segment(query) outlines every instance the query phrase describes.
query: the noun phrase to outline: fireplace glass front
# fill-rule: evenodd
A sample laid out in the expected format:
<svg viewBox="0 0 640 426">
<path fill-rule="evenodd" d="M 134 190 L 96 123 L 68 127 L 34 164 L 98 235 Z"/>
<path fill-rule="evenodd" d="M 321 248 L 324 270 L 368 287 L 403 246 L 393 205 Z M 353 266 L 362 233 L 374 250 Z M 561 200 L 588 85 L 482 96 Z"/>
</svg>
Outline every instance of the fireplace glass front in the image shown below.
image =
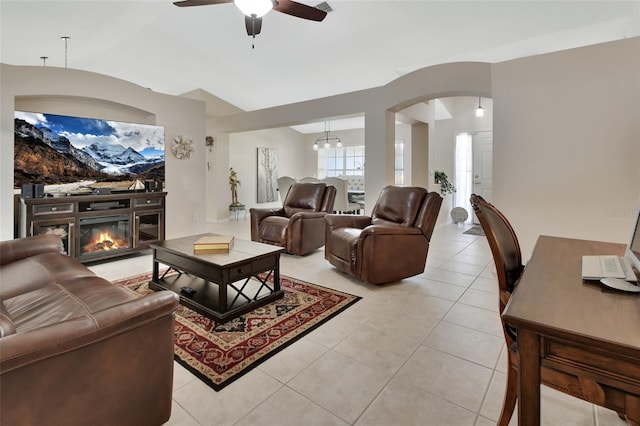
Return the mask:
<svg viewBox="0 0 640 426">
<path fill-rule="evenodd" d="M 88 258 L 91 257 L 101 257 L 111 253 L 116 250 L 126 249 L 131 247 L 131 228 L 129 215 L 112 215 L 79 219 L 79 223 L 78 242 L 78 252 L 80 257 Z"/>
</svg>

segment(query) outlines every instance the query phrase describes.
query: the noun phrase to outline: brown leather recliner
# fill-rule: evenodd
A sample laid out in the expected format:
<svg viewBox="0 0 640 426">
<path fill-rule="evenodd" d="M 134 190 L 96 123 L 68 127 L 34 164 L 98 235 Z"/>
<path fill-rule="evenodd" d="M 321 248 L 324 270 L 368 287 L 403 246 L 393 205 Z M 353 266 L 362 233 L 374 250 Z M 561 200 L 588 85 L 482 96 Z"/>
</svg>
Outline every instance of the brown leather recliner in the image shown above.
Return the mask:
<svg viewBox="0 0 640 426">
<path fill-rule="evenodd" d="M 99 277 L 71 257 L 61 254 L 61 239 L 51 233 L 32 237 L 0 242 L 0 425 L 161 425 L 169 419 L 172 405 L 174 338 L 174 312 L 178 304 L 178 296 L 170 291 L 157 292 L 140 297 Z"/>
<path fill-rule="evenodd" d="M 326 215 L 325 259 L 338 269 L 370 284 L 381 284 L 396 281 L 422 273 L 425 267 L 429 244 L 442 202 L 442 198 L 437 192 L 428 192 L 425 188 L 388 186 L 382 190 L 370 216 L 346 215 Z"/>
<path fill-rule="evenodd" d="M 295 255 L 305 255 L 323 246 L 325 237 L 325 227 L 324 216 L 333 209 L 336 192 L 336 188 L 322 183 L 296 183 L 290 187 L 283 204 L 283 208 L 275 209 L 250 209 L 251 231 L 251 240 L 284 247 L 287 253 Z"/>
</svg>

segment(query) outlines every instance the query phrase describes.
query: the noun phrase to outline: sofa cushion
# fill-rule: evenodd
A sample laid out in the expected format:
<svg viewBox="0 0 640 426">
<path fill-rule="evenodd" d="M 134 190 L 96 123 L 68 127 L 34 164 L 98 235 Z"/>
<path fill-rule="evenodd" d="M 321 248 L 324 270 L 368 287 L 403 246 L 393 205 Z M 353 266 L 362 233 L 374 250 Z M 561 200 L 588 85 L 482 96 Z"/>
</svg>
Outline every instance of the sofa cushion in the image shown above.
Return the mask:
<svg viewBox="0 0 640 426">
<path fill-rule="evenodd" d="M 288 218 L 280 216 L 270 216 L 263 220 L 259 229 L 259 238 L 264 241 L 275 243 L 282 246 L 286 245 L 286 234 L 287 228 L 290 222 Z"/>
<path fill-rule="evenodd" d="M 81 317 L 93 318 L 95 313 L 107 308 L 121 304 L 137 297 L 131 294 L 101 278 L 94 276 L 72 279 L 63 283 L 54 283 L 36 290 L 3 300 L 7 313 L 18 332 L 24 332 Z M 100 325 L 96 323 L 96 328 Z"/>
<path fill-rule="evenodd" d="M 31 237 L 12 240 L 2 241 L 0 245 L 0 265 L 5 265 L 18 260 L 30 257 L 43 253 L 63 253 L 63 247 L 62 240 L 57 236 L 53 234 L 42 234 Z"/>
<path fill-rule="evenodd" d="M 51 285 L 57 282 L 64 282 L 71 279 L 94 277 L 93 273 L 81 264 L 77 262 L 70 262 L 68 258 L 62 256 L 58 253 L 49 252 L 22 259 L 3 265 L 0 271 L 0 298 L 8 298 Z"/>
</svg>

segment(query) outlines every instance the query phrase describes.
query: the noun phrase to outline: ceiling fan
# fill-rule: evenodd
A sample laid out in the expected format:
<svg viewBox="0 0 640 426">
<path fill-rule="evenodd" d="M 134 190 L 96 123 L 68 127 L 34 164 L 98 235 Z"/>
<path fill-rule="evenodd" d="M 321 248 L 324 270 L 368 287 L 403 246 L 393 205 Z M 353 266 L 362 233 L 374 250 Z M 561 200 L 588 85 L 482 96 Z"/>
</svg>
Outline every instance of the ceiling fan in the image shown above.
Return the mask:
<svg viewBox="0 0 640 426">
<path fill-rule="evenodd" d="M 273 10 L 294 16 L 300 18 L 315 21 L 322 21 L 327 15 L 326 11 L 291 0 L 191 0 L 175 1 L 173 4 L 180 7 L 200 6 L 227 3 L 234 3 L 245 15 L 245 23 L 247 34 L 253 37 L 261 32 L 262 18 L 269 10 Z"/>
</svg>

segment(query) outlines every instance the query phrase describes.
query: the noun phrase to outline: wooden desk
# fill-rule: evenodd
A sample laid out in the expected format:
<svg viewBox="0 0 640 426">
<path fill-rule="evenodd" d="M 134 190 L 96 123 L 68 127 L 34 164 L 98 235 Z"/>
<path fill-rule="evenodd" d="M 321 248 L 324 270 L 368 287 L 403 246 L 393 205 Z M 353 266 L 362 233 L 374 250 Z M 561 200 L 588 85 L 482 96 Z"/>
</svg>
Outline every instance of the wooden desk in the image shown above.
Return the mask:
<svg viewBox="0 0 640 426">
<path fill-rule="evenodd" d="M 598 284 L 583 283 L 581 277 L 581 255 L 623 254 L 625 245 L 600 242 L 541 236 L 538 240 L 531 258 L 503 314 L 504 321 L 518 327 L 518 348 L 520 359 L 518 401 L 518 413 L 519 425 L 540 425 L 540 390 L 541 366 L 576 375 L 587 384 L 597 382 L 600 386 L 592 387 L 594 396 L 610 402 L 612 398 L 625 408 L 630 424 L 640 424 L 640 296 L 633 294 L 603 290 Z"/>
</svg>

